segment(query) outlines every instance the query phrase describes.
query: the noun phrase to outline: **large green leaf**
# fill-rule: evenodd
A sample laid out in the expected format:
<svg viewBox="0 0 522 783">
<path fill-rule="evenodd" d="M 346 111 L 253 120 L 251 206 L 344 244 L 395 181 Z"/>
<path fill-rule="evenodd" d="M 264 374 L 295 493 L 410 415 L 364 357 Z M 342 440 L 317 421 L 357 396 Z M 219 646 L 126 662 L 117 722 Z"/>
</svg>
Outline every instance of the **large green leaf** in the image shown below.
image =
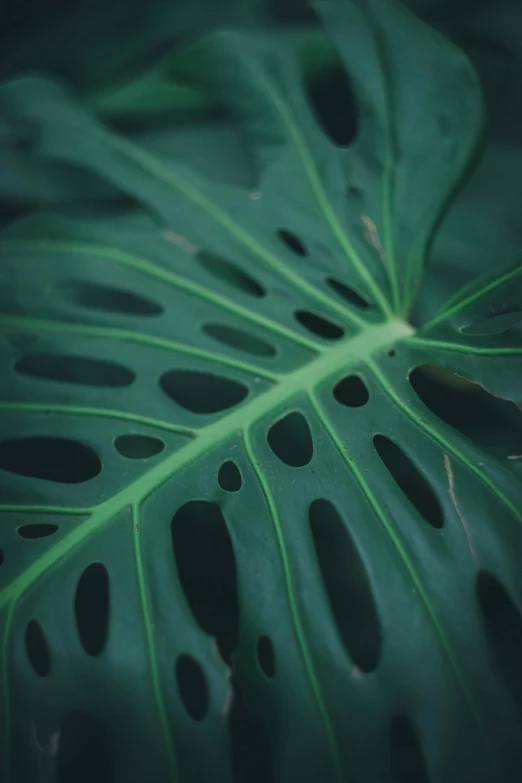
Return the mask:
<svg viewBox="0 0 522 783">
<path fill-rule="evenodd" d="M 433 229 L 470 160 L 481 130 L 480 96 L 471 67 L 458 51 L 388 0 L 355 0 L 324 5 L 324 17 L 349 72 L 360 104 L 357 136 L 345 149 L 332 144 L 313 120 L 290 49 L 235 34 L 211 38 L 205 51 L 244 117 L 245 130 L 267 164 L 255 189 L 247 192 L 207 180 L 181 163 L 164 165 L 154 154 L 113 134 L 51 82 L 25 78 L 2 88 L 1 108 L 42 159 L 82 164 L 147 207 L 119 217 L 35 215 L 2 232 L 2 332 L 3 336 L 1 481 L 2 779 L 8 781 L 325 781 L 481 783 L 518 781 L 521 765 L 521 527 L 519 387 L 522 267 L 509 267 L 466 288 L 415 330 L 405 319 L 414 301 Z M 193 74 L 214 84 L 208 69 L 193 67 Z"/>
</svg>

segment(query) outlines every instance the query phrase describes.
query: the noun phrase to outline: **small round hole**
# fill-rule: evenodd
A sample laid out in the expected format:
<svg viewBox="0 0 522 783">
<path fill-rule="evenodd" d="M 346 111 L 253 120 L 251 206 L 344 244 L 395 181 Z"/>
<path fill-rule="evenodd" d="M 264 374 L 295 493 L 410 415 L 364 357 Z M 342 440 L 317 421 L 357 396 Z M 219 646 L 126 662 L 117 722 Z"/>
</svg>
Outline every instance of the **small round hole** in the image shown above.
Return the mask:
<svg viewBox="0 0 522 783">
<path fill-rule="evenodd" d="M 228 492 L 236 492 L 241 489 L 242 483 L 242 479 L 241 474 L 236 464 L 230 460 L 222 464 L 218 473 L 218 485 L 224 490 Z"/>
<path fill-rule="evenodd" d="M 388 352 L 388 356 L 393 358 L 394 357 L 396 356 L 396 350 L 394 349 L 390 349 Z"/>
<path fill-rule="evenodd" d="M 259 663 L 263 671 L 267 677 L 272 678 L 275 673 L 275 658 L 273 645 L 271 640 L 268 636 L 264 635 L 259 638 L 257 646 L 257 654 Z"/>
</svg>

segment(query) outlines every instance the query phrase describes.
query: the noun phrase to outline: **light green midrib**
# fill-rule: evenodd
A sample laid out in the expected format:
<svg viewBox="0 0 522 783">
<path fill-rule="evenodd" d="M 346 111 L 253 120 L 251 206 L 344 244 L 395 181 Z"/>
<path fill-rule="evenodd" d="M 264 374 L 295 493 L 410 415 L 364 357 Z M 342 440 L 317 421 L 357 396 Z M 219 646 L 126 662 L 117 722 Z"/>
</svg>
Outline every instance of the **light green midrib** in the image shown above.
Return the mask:
<svg viewBox="0 0 522 783">
<path fill-rule="evenodd" d="M 404 322 L 392 320 L 376 326 L 370 326 L 354 338 L 341 341 L 329 351 L 283 379 L 279 384 L 231 411 L 228 415 L 198 431 L 198 435 L 182 449 L 167 457 L 145 473 L 130 486 L 94 509 L 90 518 L 77 526 L 69 535 L 65 536 L 0 593 L 0 607 L 19 596 L 52 565 L 82 543 L 127 506 L 140 503 L 161 484 L 182 468 L 196 461 L 202 454 L 215 448 L 239 430 L 243 431 L 261 418 L 280 407 L 319 379 L 325 379 L 336 373 L 347 369 L 355 362 L 368 359 L 370 355 L 413 333 L 412 328 Z"/>
</svg>

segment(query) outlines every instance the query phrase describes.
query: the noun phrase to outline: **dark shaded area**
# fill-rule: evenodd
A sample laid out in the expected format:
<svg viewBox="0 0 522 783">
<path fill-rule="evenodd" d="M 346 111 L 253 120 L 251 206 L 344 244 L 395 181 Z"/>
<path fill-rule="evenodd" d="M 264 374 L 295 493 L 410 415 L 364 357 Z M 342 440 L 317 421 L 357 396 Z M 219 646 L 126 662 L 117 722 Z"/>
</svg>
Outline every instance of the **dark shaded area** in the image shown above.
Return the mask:
<svg viewBox="0 0 522 783">
<path fill-rule="evenodd" d="M 18 527 L 17 532 L 22 538 L 31 539 L 36 539 L 46 537 L 53 534 L 58 530 L 58 526 L 56 524 L 48 523 L 37 523 L 33 524 L 29 524 Z"/>
<path fill-rule="evenodd" d="M 340 296 L 351 304 L 362 310 L 369 308 L 369 302 L 365 299 L 351 287 L 345 283 L 330 277 L 325 280 L 329 287 Z"/>
<path fill-rule="evenodd" d="M 25 644 L 28 657 L 32 667 L 36 673 L 41 677 L 45 677 L 49 675 L 51 668 L 51 661 L 49 647 L 42 629 L 37 620 L 32 619 L 27 626 L 25 637 Z"/>
<path fill-rule="evenodd" d="M 276 354 L 276 350 L 271 344 L 260 338 L 248 332 L 223 324 L 205 324 L 202 331 L 214 339 L 224 344 L 255 356 L 272 357 Z"/>
<path fill-rule="evenodd" d="M 100 654 L 106 646 L 109 628 L 110 604 L 109 575 L 104 565 L 100 563 L 93 563 L 85 569 L 79 580 L 76 591 L 74 607 L 78 632 L 82 646 L 89 655 L 95 656 Z"/>
<path fill-rule="evenodd" d="M 188 715 L 195 721 L 200 721 L 204 719 L 207 713 L 209 700 L 208 685 L 203 671 L 200 665 L 192 656 L 186 655 L 182 655 L 177 658 L 175 669 L 177 684 L 181 699 Z"/>
<path fill-rule="evenodd" d="M 359 553 L 344 523 L 333 504 L 323 498 L 312 502 L 309 509 L 309 522 L 319 566 L 332 611 L 339 633 L 354 664 L 364 672 L 374 671 L 378 663 L 381 645 L 380 625 L 376 607 L 367 573 Z"/>
<path fill-rule="evenodd" d="M 354 93 L 348 75 L 338 54 L 332 49 L 332 62 L 329 67 L 309 76 L 306 82 L 306 88 L 307 96 L 318 124 L 333 143 L 341 147 L 348 147 L 354 139 L 357 131 L 357 120 Z"/>
<path fill-rule="evenodd" d="M 308 250 L 296 234 L 286 229 L 278 229 L 277 235 L 284 245 L 291 251 L 298 256 L 305 257 L 309 255 Z"/>
<path fill-rule="evenodd" d="M 205 372 L 182 370 L 172 370 L 163 374 L 160 381 L 162 389 L 173 401 L 191 412 L 199 414 L 209 414 L 223 411 L 240 403 L 248 395 L 248 388 L 237 381 Z"/>
<path fill-rule="evenodd" d="M 236 566 L 232 542 L 222 512 L 217 504 L 200 500 L 192 500 L 180 507 L 173 517 L 171 525 L 172 545 L 179 577 L 186 599 L 197 622 L 205 632 L 215 637 L 222 658 L 229 664 L 237 642 L 239 619 Z"/>
<path fill-rule="evenodd" d="M 48 436 L 37 436 L 14 439 L 10 439 L 0 442 L 0 469 L 23 476 L 32 477 L 56 482 L 73 484 L 85 482 L 97 476 L 101 470 L 101 461 L 93 449 L 79 442 L 67 439 Z"/>
<path fill-rule="evenodd" d="M 507 690 L 515 700 L 522 715 L 522 614 L 502 584 L 493 574 L 481 570 L 477 576 L 477 596 L 496 670 L 503 681 Z"/>
<path fill-rule="evenodd" d="M 135 434 L 127 434 L 116 437 L 114 446 L 121 455 L 130 459 L 143 459 L 152 457 L 162 452 L 165 448 L 165 444 L 161 439 L 150 436 Z"/>
<path fill-rule="evenodd" d="M 283 462 L 292 467 L 303 467 L 311 461 L 313 454 L 313 442 L 309 426 L 304 416 L 297 412 L 292 412 L 276 422 L 270 428 L 267 435 L 268 443 L 274 454 Z"/>
<path fill-rule="evenodd" d="M 334 398 L 340 403 L 348 407 L 362 407 L 369 401 L 369 392 L 363 380 L 358 375 L 349 375 L 338 382 L 333 389 Z"/>
<path fill-rule="evenodd" d="M 94 717 L 82 712 L 75 712 L 68 715 L 61 726 L 58 765 L 57 783 L 115 783 L 115 775 L 112 757 L 107 736 L 100 723 Z"/>
<path fill-rule="evenodd" d="M 236 290 L 254 297 L 260 298 L 266 295 L 265 289 L 249 274 L 233 263 L 223 259 L 209 252 L 205 251 L 199 253 L 196 257 L 201 266 L 210 274 L 222 282 Z"/>
<path fill-rule="evenodd" d="M 321 315 L 309 311 L 299 310 L 294 313 L 296 320 L 304 326 L 311 333 L 322 338 L 330 340 L 336 340 L 341 338 L 344 334 L 344 329 Z"/>
<path fill-rule="evenodd" d="M 109 361 L 96 359 L 75 355 L 65 355 L 46 353 L 33 353 L 22 357 L 15 363 L 15 370 L 20 373 L 32 377 L 53 381 L 101 387 L 122 387 L 130 385 L 135 379 L 135 373 L 122 365 Z"/>
<path fill-rule="evenodd" d="M 444 520 L 441 506 L 434 492 L 426 479 L 398 445 L 385 436 L 378 434 L 373 437 L 374 446 L 380 458 L 401 490 L 429 525 L 435 528 L 443 528 Z"/>
<path fill-rule="evenodd" d="M 410 721 L 405 716 L 396 716 L 391 720 L 389 737 L 390 747 L 390 758 L 393 783 L 429 783 L 427 772 L 421 749 L 416 734 Z"/>
<path fill-rule="evenodd" d="M 231 678 L 232 694 L 231 706 L 228 715 L 228 726 L 233 775 L 233 783 L 275 783 L 274 766 L 269 733 L 262 719 L 254 714 L 246 702 L 241 685 L 234 674 Z"/>
<path fill-rule="evenodd" d="M 70 281 L 56 287 L 54 291 L 76 306 L 98 311 L 103 311 L 135 316 L 155 316 L 163 313 L 163 307 L 158 303 L 135 293 L 121 289 L 97 284 L 78 281 Z"/>
<path fill-rule="evenodd" d="M 259 637 L 257 645 L 257 655 L 260 666 L 266 676 L 270 678 L 274 676 L 275 672 L 275 655 L 272 641 L 266 634 Z"/>
</svg>

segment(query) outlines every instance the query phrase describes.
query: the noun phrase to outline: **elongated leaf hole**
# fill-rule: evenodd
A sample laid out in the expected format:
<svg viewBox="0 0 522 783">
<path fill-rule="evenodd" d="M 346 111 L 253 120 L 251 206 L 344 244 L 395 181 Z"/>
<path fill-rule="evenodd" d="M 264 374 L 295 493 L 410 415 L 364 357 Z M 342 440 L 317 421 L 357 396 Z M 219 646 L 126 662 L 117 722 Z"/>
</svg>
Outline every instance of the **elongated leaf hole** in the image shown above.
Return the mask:
<svg viewBox="0 0 522 783">
<path fill-rule="evenodd" d="M 345 283 L 342 282 L 333 278 L 327 278 L 326 282 L 337 294 L 356 307 L 362 310 L 368 309 L 370 303 L 366 300 L 352 288 Z"/>
<path fill-rule="evenodd" d="M 34 524 L 30 524 L 24 525 L 17 529 L 17 533 L 22 537 L 28 539 L 36 539 L 50 536 L 58 530 L 58 526 L 56 524 L 48 523 L 36 523 Z"/>
<path fill-rule="evenodd" d="M 3 564 L 5 557 L 4 551 L 1 548 L 0 550 L 0 566 Z"/>
<path fill-rule="evenodd" d="M 478 384 L 434 365 L 423 365 L 410 372 L 409 380 L 414 390 L 421 400 L 435 415 L 491 453 L 500 458 L 522 454 L 522 413 L 515 403 L 500 398 L 492 394 Z"/>
<path fill-rule="evenodd" d="M 507 689 L 512 694 L 522 711 L 522 614 L 504 587 L 494 575 L 488 572 L 482 571 L 477 576 L 477 592 L 479 605 L 481 610 L 489 640 L 491 651 L 499 673 L 503 679 Z"/>
<path fill-rule="evenodd" d="M 163 390 L 175 403 L 194 413 L 207 414 L 223 411 L 240 403 L 248 395 L 248 388 L 237 381 L 205 372 L 180 370 L 172 370 L 163 375 L 160 382 Z"/>
<path fill-rule="evenodd" d="M 143 459 L 155 456 L 163 451 L 165 447 L 165 443 L 161 439 L 150 436 L 135 434 L 125 434 L 117 437 L 114 443 L 116 450 L 123 456 L 130 459 Z"/>
<path fill-rule="evenodd" d="M 242 485 L 242 478 L 239 469 L 235 463 L 231 461 L 227 461 L 222 464 L 218 472 L 218 483 L 221 488 L 228 492 L 236 492 L 240 490 Z"/>
<path fill-rule="evenodd" d="M 33 353 L 20 358 L 15 364 L 15 368 L 19 373 L 33 377 L 60 382 L 103 387 L 122 387 L 130 385 L 135 379 L 135 373 L 122 365 L 112 362 L 73 355 L 65 355 L 38 353 Z"/>
<path fill-rule="evenodd" d="M 47 480 L 56 482 L 73 484 L 85 482 L 97 476 L 101 470 L 101 461 L 93 449 L 79 442 L 62 438 L 42 436 L 31 437 L 7 440 L 0 442 L 0 469 L 19 475 Z"/>
<path fill-rule="evenodd" d="M 333 614 L 341 637 L 355 665 L 364 672 L 373 671 L 378 663 L 381 645 L 380 625 L 374 600 L 366 570 L 358 551 L 335 507 L 326 499 L 319 499 L 312 502 L 309 509 L 309 523 L 322 576 Z"/>
<path fill-rule="evenodd" d="M 325 133 L 335 145 L 346 148 L 353 140 L 356 134 L 357 126 L 354 93 L 345 69 L 339 56 L 332 50 L 331 58 L 337 61 L 330 67 L 320 72 L 313 74 L 307 79 L 306 88 L 307 95 L 318 123 Z"/>
<path fill-rule="evenodd" d="M 57 783 L 110 783 L 114 783 L 115 779 L 114 766 L 107 736 L 100 723 L 94 717 L 82 712 L 75 712 L 68 715 L 61 726 L 59 748 Z"/>
<path fill-rule="evenodd" d="M 295 254 L 304 257 L 308 256 L 309 254 L 307 249 L 303 243 L 296 234 L 286 229 L 278 229 L 277 235 L 284 245 Z"/>
<path fill-rule="evenodd" d="M 42 629 L 40 625 L 36 620 L 32 619 L 28 624 L 25 636 L 25 644 L 28 657 L 32 667 L 36 673 L 41 677 L 45 677 L 49 675 L 51 668 L 51 661 L 49 647 Z"/>
<path fill-rule="evenodd" d="M 257 656 L 261 668 L 267 677 L 272 678 L 275 673 L 275 655 L 273 645 L 271 640 L 268 636 L 264 635 L 259 637 L 257 645 Z"/>
<path fill-rule="evenodd" d="M 461 332 L 465 334 L 476 335 L 485 335 L 498 334 L 504 332 L 522 322 L 522 312 L 509 312 L 489 317 L 462 328 Z"/>
<path fill-rule="evenodd" d="M 269 734 L 263 720 L 255 714 L 246 703 L 241 686 L 234 674 L 231 679 L 232 695 L 231 705 L 228 714 L 228 726 L 234 783 L 274 783 L 275 779 L 274 768 Z"/>
<path fill-rule="evenodd" d="M 209 696 L 207 682 L 205 676 L 201 667 L 194 658 L 188 655 L 180 655 L 176 662 L 176 678 L 181 699 L 188 714 L 194 721 L 200 721 L 204 719 L 207 713 L 208 708 Z"/>
<path fill-rule="evenodd" d="M 369 401 L 369 393 L 365 384 L 359 376 L 355 375 L 349 375 L 337 383 L 333 390 L 333 395 L 338 402 L 348 407 L 362 407 Z"/>
<path fill-rule="evenodd" d="M 311 461 L 313 454 L 313 442 L 309 426 L 303 415 L 297 412 L 292 412 L 273 424 L 268 431 L 267 440 L 270 447 L 276 456 L 287 465 L 294 467 L 303 467 Z"/>
<path fill-rule="evenodd" d="M 212 338 L 222 343 L 255 356 L 272 357 L 276 355 L 276 349 L 269 343 L 247 332 L 226 325 L 214 324 L 207 324 L 203 326 L 203 331 Z"/>
<path fill-rule="evenodd" d="M 225 661 L 229 663 L 237 641 L 239 619 L 238 606 L 236 564 L 231 539 L 221 511 L 217 504 L 200 500 L 192 500 L 180 507 L 172 519 L 171 531 L 174 554 L 180 581 L 188 603 L 198 624 L 207 633 L 215 637 L 220 653 Z"/>
<path fill-rule="evenodd" d="M 299 310 L 294 313 L 296 320 L 300 323 L 310 332 L 325 339 L 332 340 L 340 339 L 344 335 L 344 331 L 340 326 L 317 314 L 307 311 Z"/>
<path fill-rule="evenodd" d="M 390 759 L 393 783 L 428 783 L 428 778 L 422 752 L 413 727 L 408 719 L 403 716 L 396 716 L 391 720 L 389 737 L 390 747 Z"/>
<path fill-rule="evenodd" d="M 78 281 L 70 281 L 55 289 L 75 304 L 89 309 L 136 316 L 155 316 L 161 314 L 164 309 L 160 304 L 135 293 L 121 289 Z"/>
<path fill-rule="evenodd" d="M 379 434 L 374 436 L 373 441 L 377 453 L 399 487 L 429 525 L 435 528 L 442 528 L 444 523 L 443 513 L 439 501 L 425 478 L 397 444 L 385 436 Z"/>
<path fill-rule="evenodd" d="M 207 252 L 200 252 L 197 256 L 197 260 L 211 275 L 237 290 L 248 295 L 259 298 L 264 297 L 266 293 L 262 285 L 236 265 L 219 257 Z"/>
<path fill-rule="evenodd" d="M 110 593 L 109 588 L 109 578 L 107 570 L 103 564 L 97 562 L 88 566 L 80 577 L 76 591 L 74 606 L 78 632 L 82 646 L 89 655 L 96 656 L 100 654 L 106 646 L 109 624 Z"/>
</svg>

